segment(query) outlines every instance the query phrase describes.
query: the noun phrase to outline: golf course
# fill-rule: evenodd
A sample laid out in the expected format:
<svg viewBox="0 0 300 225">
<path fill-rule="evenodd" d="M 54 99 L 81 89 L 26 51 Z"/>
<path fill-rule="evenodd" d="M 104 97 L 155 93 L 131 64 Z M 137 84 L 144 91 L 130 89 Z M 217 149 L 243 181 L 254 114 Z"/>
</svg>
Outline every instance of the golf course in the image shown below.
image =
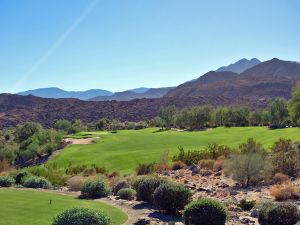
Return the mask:
<svg viewBox="0 0 300 225">
<path fill-rule="evenodd" d="M 127 219 L 127 215 L 120 210 L 100 202 L 84 200 L 79 200 L 74 197 L 51 193 L 28 190 L 6 189 L 0 189 L 0 197 L 1 201 L 0 208 L 0 225 L 15 225 L 19 224 L 42 225 L 50 225 L 52 222 L 54 217 L 66 209 L 73 207 L 80 207 L 97 209 L 101 210 L 109 216 L 112 220 L 112 225 L 119 225 L 124 223 Z"/>
<path fill-rule="evenodd" d="M 133 173 L 138 163 L 142 163 L 158 161 L 162 152 L 169 151 L 170 158 L 178 152 L 178 146 L 182 146 L 185 150 L 201 150 L 208 146 L 208 144 L 215 143 L 226 145 L 233 147 L 237 147 L 251 137 L 261 144 L 267 149 L 271 147 L 274 142 L 281 138 L 287 138 L 296 141 L 300 141 L 300 128 L 292 128 L 271 130 L 265 127 L 237 127 L 227 128 L 221 127 L 202 131 L 185 132 L 177 131 L 159 131 L 158 128 L 149 128 L 141 130 L 124 130 L 111 133 L 109 132 L 85 132 L 74 135 L 74 138 L 96 137 L 91 145 L 72 145 L 65 149 L 51 160 L 47 163 L 54 163 L 61 168 L 67 168 L 70 163 L 73 165 L 88 165 L 95 164 L 99 166 L 103 166 L 110 171 L 118 171 L 123 174 L 129 173 Z"/>
</svg>

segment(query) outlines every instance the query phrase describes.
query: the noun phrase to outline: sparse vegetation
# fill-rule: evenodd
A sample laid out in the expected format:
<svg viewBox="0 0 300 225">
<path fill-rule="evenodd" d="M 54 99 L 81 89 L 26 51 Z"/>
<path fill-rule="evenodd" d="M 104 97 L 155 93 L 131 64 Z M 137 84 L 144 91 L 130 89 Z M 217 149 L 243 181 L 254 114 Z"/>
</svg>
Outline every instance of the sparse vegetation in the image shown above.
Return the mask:
<svg viewBox="0 0 300 225">
<path fill-rule="evenodd" d="M 15 181 L 12 177 L 8 176 L 0 176 L 0 187 L 8 187 L 12 186 L 15 182 Z"/>
</svg>

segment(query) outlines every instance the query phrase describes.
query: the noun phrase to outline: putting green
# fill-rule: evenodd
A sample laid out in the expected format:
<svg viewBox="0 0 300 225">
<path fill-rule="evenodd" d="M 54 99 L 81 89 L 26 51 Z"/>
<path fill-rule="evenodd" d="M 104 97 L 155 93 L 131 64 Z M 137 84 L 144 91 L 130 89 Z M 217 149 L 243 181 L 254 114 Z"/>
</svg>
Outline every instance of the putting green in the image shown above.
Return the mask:
<svg viewBox="0 0 300 225">
<path fill-rule="evenodd" d="M 111 217 L 112 221 L 112 225 L 120 225 L 127 221 L 127 215 L 118 209 L 100 202 L 84 200 L 80 200 L 73 197 L 52 193 L 27 190 L 9 189 L 0 189 L 0 225 L 51 225 L 54 217 L 59 213 L 71 207 L 83 207 L 97 209 L 101 210 Z M 51 199 L 52 204 L 49 203 Z"/>
</svg>

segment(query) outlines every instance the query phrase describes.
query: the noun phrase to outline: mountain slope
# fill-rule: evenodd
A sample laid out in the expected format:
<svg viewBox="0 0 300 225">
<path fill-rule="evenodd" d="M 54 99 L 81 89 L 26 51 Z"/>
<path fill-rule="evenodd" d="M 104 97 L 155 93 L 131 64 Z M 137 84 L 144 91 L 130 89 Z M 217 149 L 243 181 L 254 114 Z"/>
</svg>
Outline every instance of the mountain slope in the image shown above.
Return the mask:
<svg viewBox="0 0 300 225">
<path fill-rule="evenodd" d="M 211 96 L 223 96 L 232 98 L 233 97 L 243 97 L 255 99 L 262 98 L 274 98 L 278 97 L 289 98 L 291 95 L 291 91 L 296 82 L 300 80 L 300 64 L 298 63 L 276 59 L 273 59 L 259 64 L 238 75 L 227 76 L 218 74 L 223 72 L 215 72 L 215 74 L 205 74 L 196 80 L 180 85 L 176 88 L 170 91 L 166 96 L 171 97 L 181 96 L 182 97 Z M 213 76 L 208 80 L 212 80 L 215 82 L 201 82 L 203 76 Z M 220 77 L 229 79 L 213 79 L 217 73 L 219 78 Z"/>
<path fill-rule="evenodd" d="M 162 97 L 168 93 L 169 91 L 173 89 L 174 88 L 168 87 L 166 88 L 149 88 L 146 92 L 142 93 L 138 93 L 131 91 L 118 92 L 110 96 L 100 96 L 93 98 L 89 99 L 92 101 L 109 101 L 113 100 L 118 101 L 129 101 L 134 99 L 138 99 L 149 98 L 147 99 L 154 98 L 158 98 Z"/>
<path fill-rule="evenodd" d="M 114 93 L 105 90 L 99 89 L 94 89 L 86 91 L 67 91 L 57 88 L 54 87 L 50 88 L 43 88 L 17 93 L 20 95 L 26 96 L 27 95 L 33 95 L 37 97 L 50 98 L 75 98 L 83 100 L 87 100 L 94 97 L 101 95 L 102 96 L 108 96 L 113 94 Z"/>
<path fill-rule="evenodd" d="M 248 69 L 261 63 L 261 61 L 255 58 L 253 58 L 250 60 L 244 58 L 234 63 L 227 66 L 220 67 L 220 68 L 215 71 L 217 72 L 228 71 L 237 73 L 241 73 Z"/>
</svg>

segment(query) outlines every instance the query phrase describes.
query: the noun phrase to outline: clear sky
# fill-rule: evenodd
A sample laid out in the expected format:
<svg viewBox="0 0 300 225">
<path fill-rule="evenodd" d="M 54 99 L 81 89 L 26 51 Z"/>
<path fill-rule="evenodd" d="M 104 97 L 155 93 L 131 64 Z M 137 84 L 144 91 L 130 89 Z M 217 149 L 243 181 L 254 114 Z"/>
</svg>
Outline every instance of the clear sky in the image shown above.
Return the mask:
<svg viewBox="0 0 300 225">
<path fill-rule="evenodd" d="M 58 87 L 68 90 L 81 90 L 97 88 L 119 91 L 142 86 L 151 87 L 174 86 L 197 77 L 208 71 L 244 58 L 256 57 L 264 61 L 275 57 L 287 60 L 300 61 L 300 0 L 175 0 L 13 0 L 0 0 L 0 92 L 14 92 L 43 87 Z"/>
</svg>

